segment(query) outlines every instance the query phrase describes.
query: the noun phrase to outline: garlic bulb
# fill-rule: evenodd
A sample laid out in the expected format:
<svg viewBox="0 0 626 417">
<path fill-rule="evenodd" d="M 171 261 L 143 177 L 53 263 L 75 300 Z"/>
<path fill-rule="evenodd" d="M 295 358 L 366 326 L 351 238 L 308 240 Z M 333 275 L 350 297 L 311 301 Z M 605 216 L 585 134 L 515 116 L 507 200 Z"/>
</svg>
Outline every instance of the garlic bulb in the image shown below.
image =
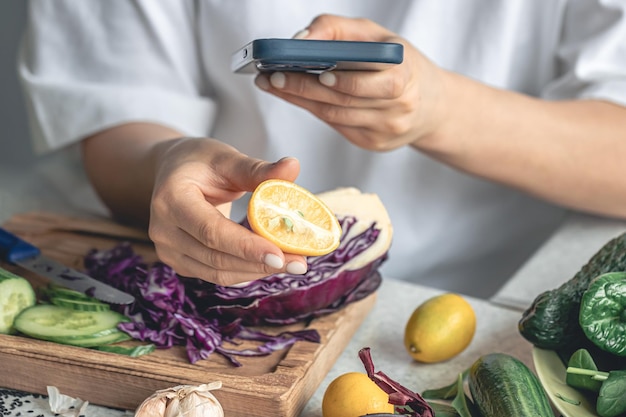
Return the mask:
<svg viewBox="0 0 626 417">
<path fill-rule="evenodd" d="M 210 391 L 220 389 L 222 385 L 221 380 L 207 384 L 195 385 L 181 385 L 157 391 L 152 395 L 142 402 L 135 412 L 135 417 L 195 417 L 199 416 L 208 417 L 224 417 L 224 412 L 220 403 Z"/>
</svg>

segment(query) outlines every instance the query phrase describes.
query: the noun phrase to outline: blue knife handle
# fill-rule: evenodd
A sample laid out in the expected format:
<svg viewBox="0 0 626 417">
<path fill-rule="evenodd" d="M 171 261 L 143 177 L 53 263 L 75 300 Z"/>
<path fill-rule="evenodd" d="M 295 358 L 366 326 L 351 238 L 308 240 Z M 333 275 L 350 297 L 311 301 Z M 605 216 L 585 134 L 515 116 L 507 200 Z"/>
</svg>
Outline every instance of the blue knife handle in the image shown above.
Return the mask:
<svg viewBox="0 0 626 417">
<path fill-rule="evenodd" d="M 39 255 L 40 251 L 38 248 L 0 227 L 0 258 L 4 259 L 12 263 L 17 263 L 19 260 Z"/>
</svg>

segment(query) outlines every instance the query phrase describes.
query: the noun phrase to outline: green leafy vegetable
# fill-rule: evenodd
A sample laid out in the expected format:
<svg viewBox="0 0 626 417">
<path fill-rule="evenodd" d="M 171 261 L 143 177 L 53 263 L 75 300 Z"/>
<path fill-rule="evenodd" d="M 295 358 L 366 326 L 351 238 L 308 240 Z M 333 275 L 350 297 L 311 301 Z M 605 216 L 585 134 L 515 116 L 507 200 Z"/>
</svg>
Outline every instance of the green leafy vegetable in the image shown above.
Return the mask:
<svg viewBox="0 0 626 417">
<path fill-rule="evenodd" d="M 436 417 L 462 417 L 456 410 L 455 408 L 450 405 L 442 403 L 434 402 L 429 402 L 432 408 L 435 413 Z"/>
<path fill-rule="evenodd" d="M 613 272 L 600 275 L 593 280 L 583 295 L 579 313 L 579 323 L 587 338 L 600 348 L 610 353 L 620 356 L 626 356 L 626 272 Z"/>
<path fill-rule="evenodd" d="M 602 383 L 596 405 L 596 412 L 602 417 L 618 417 L 626 413 L 626 370 L 610 371 L 607 377 Z"/>
<path fill-rule="evenodd" d="M 587 377 L 601 382 L 601 385 L 596 403 L 596 411 L 600 417 L 619 417 L 626 413 L 626 370 L 619 370 L 607 372 L 601 371 L 595 371 L 586 369 L 567 367 L 567 373 L 586 375 Z"/>
<path fill-rule="evenodd" d="M 456 380 L 450 384 L 443 387 L 433 389 L 429 389 L 422 392 L 422 396 L 427 399 L 446 400 L 450 400 L 454 398 L 457 394 L 458 381 Z M 463 379 L 465 379 L 467 375 L 469 370 L 467 369 L 461 374 Z"/>
<path fill-rule="evenodd" d="M 474 405 L 468 398 L 465 392 L 464 387 L 464 378 L 463 374 L 459 374 L 457 381 L 456 395 L 451 404 L 453 408 L 457 411 L 460 417 L 476 417 L 481 415 Z"/>
<path fill-rule="evenodd" d="M 582 374 L 577 372 L 566 372 L 566 384 L 574 388 L 586 391 L 590 391 L 595 393 L 599 392 L 602 382 L 597 380 L 586 374 Z M 578 349 L 570 358 L 568 362 L 568 369 L 584 369 L 594 371 L 599 371 L 589 351 L 585 349 Z"/>
</svg>

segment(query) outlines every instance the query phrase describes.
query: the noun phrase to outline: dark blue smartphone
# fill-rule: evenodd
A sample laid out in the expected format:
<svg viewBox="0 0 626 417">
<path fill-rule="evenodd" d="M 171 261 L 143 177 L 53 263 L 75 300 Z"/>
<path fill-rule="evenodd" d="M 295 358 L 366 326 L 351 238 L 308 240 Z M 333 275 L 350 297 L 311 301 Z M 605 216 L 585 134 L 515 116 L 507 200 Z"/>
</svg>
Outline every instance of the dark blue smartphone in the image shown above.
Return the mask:
<svg viewBox="0 0 626 417">
<path fill-rule="evenodd" d="M 379 70 L 387 68 L 392 65 L 400 64 L 403 60 L 403 45 L 398 43 L 347 41 L 266 38 L 254 40 L 241 48 L 231 56 L 231 68 L 233 72 L 244 73 L 283 71 L 293 71 L 317 73 L 333 70 Z"/>
</svg>

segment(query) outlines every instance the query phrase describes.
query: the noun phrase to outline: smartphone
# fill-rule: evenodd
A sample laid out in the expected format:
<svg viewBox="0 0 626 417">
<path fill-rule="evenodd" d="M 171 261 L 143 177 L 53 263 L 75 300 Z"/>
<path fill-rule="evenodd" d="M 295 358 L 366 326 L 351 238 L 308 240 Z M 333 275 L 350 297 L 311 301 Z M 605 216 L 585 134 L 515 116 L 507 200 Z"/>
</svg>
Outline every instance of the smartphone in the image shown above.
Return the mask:
<svg viewBox="0 0 626 417">
<path fill-rule="evenodd" d="M 320 73 L 333 70 L 381 70 L 393 65 L 400 64 L 403 60 L 403 45 L 398 43 L 346 41 L 268 38 L 254 40 L 241 48 L 231 56 L 231 68 L 234 73 L 245 73 L 283 71 L 293 71 L 315 73 Z"/>
</svg>

